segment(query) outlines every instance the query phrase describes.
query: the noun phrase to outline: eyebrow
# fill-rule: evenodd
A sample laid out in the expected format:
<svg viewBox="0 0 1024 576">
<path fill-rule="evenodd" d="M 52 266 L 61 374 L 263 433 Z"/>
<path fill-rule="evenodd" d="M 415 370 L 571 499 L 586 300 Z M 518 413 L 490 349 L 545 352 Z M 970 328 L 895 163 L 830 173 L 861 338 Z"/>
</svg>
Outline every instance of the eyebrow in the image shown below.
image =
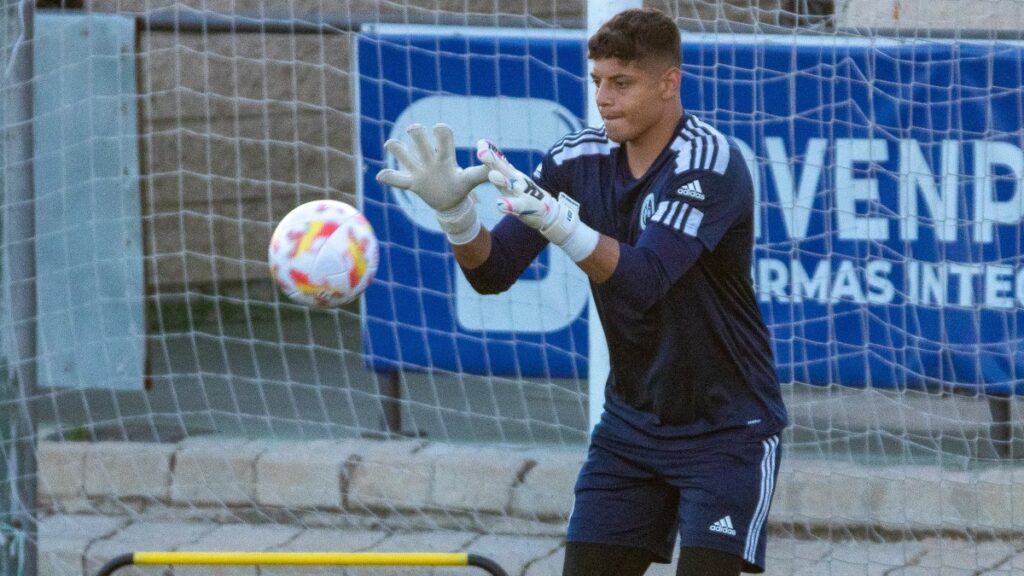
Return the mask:
<svg viewBox="0 0 1024 576">
<path fill-rule="evenodd" d="M 606 78 L 610 80 L 631 79 L 635 79 L 635 75 L 630 74 L 626 73 L 619 73 Z M 598 76 L 591 72 L 590 77 L 593 80 L 597 80 Z"/>
</svg>

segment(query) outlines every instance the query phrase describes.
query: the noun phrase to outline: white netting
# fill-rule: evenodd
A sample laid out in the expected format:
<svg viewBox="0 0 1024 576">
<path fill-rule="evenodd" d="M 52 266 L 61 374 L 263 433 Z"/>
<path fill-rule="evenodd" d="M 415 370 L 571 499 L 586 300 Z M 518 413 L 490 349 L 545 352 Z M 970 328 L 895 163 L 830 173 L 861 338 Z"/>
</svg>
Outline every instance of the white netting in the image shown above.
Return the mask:
<svg viewBox="0 0 1024 576">
<path fill-rule="evenodd" d="M 144 548 L 489 550 L 517 574 L 556 574 L 563 526 L 588 428 L 588 317 L 585 280 L 562 254 L 548 250 L 510 293 L 476 298 L 456 269 L 431 214 L 413 198 L 376 186 L 372 174 L 389 162 L 380 146 L 411 121 L 452 124 L 463 164 L 478 137 L 497 138 L 516 163 L 532 166 L 558 137 L 586 123 L 585 3 L 579 2 L 104 2 L 39 4 L 32 35 L 21 25 L 27 4 L 4 4 L 4 334 L 12 373 L 37 380 L 31 390 L 4 389 L 6 475 L 20 491 L 38 484 L 40 499 L 29 515 L 44 521 L 30 542 L 41 548 L 39 573 L 89 573 L 116 553 Z M 1024 72 L 1017 1 L 974 2 L 808 2 L 647 2 L 675 16 L 684 33 L 684 106 L 738 140 L 761 192 L 753 280 L 776 343 L 777 363 L 792 418 L 771 526 L 770 573 L 866 573 L 903 568 L 1014 572 L 1020 501 L 1014 494 L 1020 310 L 1024 303 L 1020 224 L 1024 211 Z M 360 205 L 384 242 L 379 279 L 360 302 L 336 311 L 314 311 L 286 301 L 270 282 L 265 248 L 278 219 L 301 202 L 328 197 Z M 19 114 L 27 94 L 17 72 L 31 50 L 31 129 Z M 24 533 L 5 508 L 0 535 Z M 32 174 L 35 205 L 21 193 Z M 484 201 L 483 222 L 498 220 Z"/>
</svg>

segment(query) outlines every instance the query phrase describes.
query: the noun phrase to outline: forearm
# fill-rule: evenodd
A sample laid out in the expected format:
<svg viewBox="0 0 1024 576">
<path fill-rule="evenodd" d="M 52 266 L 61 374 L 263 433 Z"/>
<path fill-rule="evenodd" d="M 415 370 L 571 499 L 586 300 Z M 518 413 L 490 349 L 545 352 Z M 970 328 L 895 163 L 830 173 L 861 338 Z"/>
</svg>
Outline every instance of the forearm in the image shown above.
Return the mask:
<svg viewBox="0 0 1024 576">
<path fill-rule="evenodd" d="M 594 251 L 589 256 L 578 262 L 578 265 L 594 283 L 601 284 L 610 279 L 618 266 L 620 257 L 620 247 L 619 242 L 605 235 L 601 235 Z"/>
<path fill-rule="evenodd" d="M 491 253 L 492 245 L 490 232 L 485 228 L 481 227 L 478 234 L 469 242 L 461 245 L 452 245 L 453 252 L 460 267 L 465 271 L 476 269 L 486 262 Z"/>
<path fill-rule="evenodd" d="M 512 286 L 526 268 L 547 245 L 547 241 L 534 230 L 524 225 L 517 218 L 504 218 L 491 232 L 481 227 L 480 233 L 469 242 L 458 246 L 453 245 L 453 251 L 465 277 L 477 292 L 484 294 L 494 294 L 502 292 Z"/>
</svg>

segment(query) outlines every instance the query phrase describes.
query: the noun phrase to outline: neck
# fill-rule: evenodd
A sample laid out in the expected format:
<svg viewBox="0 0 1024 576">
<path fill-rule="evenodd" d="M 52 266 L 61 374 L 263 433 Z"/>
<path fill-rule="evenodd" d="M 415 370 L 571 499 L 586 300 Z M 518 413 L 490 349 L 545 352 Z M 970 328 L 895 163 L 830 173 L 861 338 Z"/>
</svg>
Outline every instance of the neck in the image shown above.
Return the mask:
<svg viewBox="0 0 1024 576">
<path fill-rule="evenodd" d="M 625 146 L 630 171 L 635 178 L 641 177 L 650 167 L 674 135 L 676 127 L 683 113 L 682 105 L 679 105 L 673 109 L 658 122 L 637 137 L 628 141 Z"/>
</svg>

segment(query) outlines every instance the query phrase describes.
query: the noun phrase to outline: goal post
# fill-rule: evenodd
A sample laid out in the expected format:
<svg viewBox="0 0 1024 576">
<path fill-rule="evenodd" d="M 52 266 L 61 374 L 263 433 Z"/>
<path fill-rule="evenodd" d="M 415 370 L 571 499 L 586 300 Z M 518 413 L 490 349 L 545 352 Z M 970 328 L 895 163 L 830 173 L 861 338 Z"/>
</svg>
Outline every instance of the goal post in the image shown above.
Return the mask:
<svg viewBox="0 0 1024 576">
<path fill-rule="evenodd" d="M 599 422 L 604 403 L 605 388 L 610 368 L 610 360 L 605 337 L 598 315 L 595 303 L 591 297 L 588 304 L 588 316 L 590 320 L 588 327 L 588 422 L 591 429 Z M 601 0 L 587 3 L 587 37 L 592 36 L 608 20 L 617 13 L 625 9 L 641 7 L 643 2 L 636 0 Z M 587 123 L 591 126 L 601 126 L 602 121 L 596 106 L 596 86 L 591 82 L 586 82 L 587 90 Z"/>
<path fill-rule="evenodd" d="M 2 158 L 2 199 L 0 214 L 0 272 L 6 280 L 0 288 L 0 342 L 0 368 L 5 372 L 0 378 L 0 417 L 3 423 L 0 475 L 3 508 L 0 512 L 0 564 L 11 573 L 35 575 L 38 566 L 37 465 L 37 426 L 35 406 L 37 401 L 36 276 L 34 209 L 33 116 L 34 3 L 14 0 L 0 3 L 0 44 L 2 72 L 0 107 L 3 119 Z"/>
</svg>

